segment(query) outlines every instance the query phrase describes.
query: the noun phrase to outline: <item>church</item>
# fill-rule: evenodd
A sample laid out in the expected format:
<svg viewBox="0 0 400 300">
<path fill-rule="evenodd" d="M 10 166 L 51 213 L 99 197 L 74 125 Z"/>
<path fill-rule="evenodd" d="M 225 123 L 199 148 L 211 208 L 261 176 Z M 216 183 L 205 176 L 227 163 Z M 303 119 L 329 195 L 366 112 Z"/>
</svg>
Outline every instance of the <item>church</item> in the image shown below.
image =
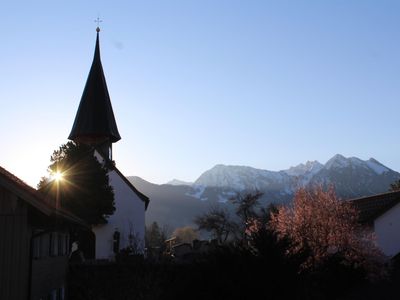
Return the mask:
<svg viewBox="0 0 400 300">
<path fill-rule="evenodd" d="M 115 212 L 108 219 L 108 223 L 94 226 L 92 230 L 95 236 L 95 258 L 113 260 L 118 252 L 129 247 L 137 253 L 144 253 L 145 213 L 149 203 L 149 198 L 137 190 L 133 185 L 118 169 L 113 159 L 112 145 L 121 139 L 117 126 L 113 111 L 100 56 L 99 36 L 100 28 L 96 28 L 97 33 L 94 57 L 70 134 L 68 138 L 74 142 L 89 145 L 95 149 L 93 154 L 99 161 L 108 168 L 109 183 L 113 188 L 114 192 Z"/>
</svg>

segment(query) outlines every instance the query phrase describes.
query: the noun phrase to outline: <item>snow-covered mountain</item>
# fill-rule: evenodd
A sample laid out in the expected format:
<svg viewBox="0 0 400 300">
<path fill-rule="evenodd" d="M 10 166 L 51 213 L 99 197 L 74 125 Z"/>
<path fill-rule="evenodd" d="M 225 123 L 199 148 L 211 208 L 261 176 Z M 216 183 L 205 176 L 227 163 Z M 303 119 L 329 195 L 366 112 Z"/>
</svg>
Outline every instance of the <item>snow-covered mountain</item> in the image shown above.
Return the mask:
<svg viewBox="0 0 400 300">
<path fill-rule="evenodd" d="M 161 185 L 151 184 L 139 178 L 132 177 L 132 181 L 140 190 L 150 197 L 151 201 L 146 217 L 146 222 L 164 219 L 173 225 L 187 225 L 189 219 L 203 211 L 215 203 L 224 203 L 238 192 L 245 192 L 257 190 L 265 193 L 261 202 L 266 203 L 273 202 L 277 203 L 290 201 L 298 187 L 333 184 L 339 197 L 346 199 L 386 192 L 392 183 L 400 179 L 400 173 L 394 171 L 372 158 L 365 161 L 355 157 L 346 158 L 338 153 L 324 164 L 314 161 L 310 161 L 279 171 L 270 171 L 244 166 L 237 166 L 217 165 L 200 175 L 194 183 L 183 182 L 176 179 L 169 183 Z M 186 221 L 181 222 L 183 217 Z"/>
<path fill-rule="evenodd" d="M 320 184 L 324 185 L 333 184 L 338 195 L 344 198 L 347 198 L 371 195 L 387 191 L 393 182 L 400 179 L 400 174 L 394 171 L 372 158 L 365 161 L 355 157 L 346 158 L 339 154 L 337 154 L 327 162 L 321 170 L 312 177 L 308 183 L 308 185 L 313 185 Z"/>
<path fill-rule="evenodd" d="M 190 182 L 188 182 L 176 179 L 174 179 L 170 181 L 165 184 L 179 186 L 183 186 L 181 185 L 185 186 L 190 186 L 194 183 Z"/>
<path fill-rule="evenodd" d="M 262 170 L 244 166 L 235 166 L 217 165 L 211 169 L 205 172 L 195 181 L 194 186 L 198 185 L 209 188 L 213 187 L 224 188 L 228 188 L 235 191 L 247 191 L 256 190 L 269 192 L 274 191 L 280 194 L 292 194 L 300 187 L 319 184 L 325 185 L 332 184 L 336 187 L 337 193 L 343 197 L 354 197 L 387 191 L 389 184 L 400 178 L 400 174 L 383 165 L 375 159 L 371 158 L 365 161 L 355 157 L 346 158 L 338 153 L 324 164 L 322 164 L 317 161 L 309 161 L 304 164 L 303 163 L 285 170 L 277 171 Z"/>
<path fill-rule="evenodd" d="M 329 170 L 332 169 L 341 169 L 350 167 L 351 168 L 363 168 L 370 171 L 374 171 L 376 174 L 380 175 L 391 170 L 383 165 L 379 162 L 373 158 L 368 159 L 370 160 L 364 161 L 355 157 L 346 158 L 338 153 L 326 163 L 324 167 Z"/>
<path fill-rule="evenodd" d="M 285 173 L 291 176 L 305 176 L 303 175 L 311 176 L 315 175 L 318 172 L 325 166 L 323 165 L 317 161 L 308 161 L 304 164 L 302 163 L 296 166 L 290 168 L 286 170 L 284 170 Z"/>
<path fill-rule="evenodd" d="M 253 167 L 241 166 L 234 166 L 216 165 L 215 167 L 205 172 L 195 181 L 194 185 L 199 185 L 209 187 L 230 188 L 236 191 L 255 190 L 262 190 L 266 188 L 280 189 L 284 190 L 286 185 L 290 184 L 291 177 L 283 171 L 276 172 L 252 168 Z"/>
</svg>

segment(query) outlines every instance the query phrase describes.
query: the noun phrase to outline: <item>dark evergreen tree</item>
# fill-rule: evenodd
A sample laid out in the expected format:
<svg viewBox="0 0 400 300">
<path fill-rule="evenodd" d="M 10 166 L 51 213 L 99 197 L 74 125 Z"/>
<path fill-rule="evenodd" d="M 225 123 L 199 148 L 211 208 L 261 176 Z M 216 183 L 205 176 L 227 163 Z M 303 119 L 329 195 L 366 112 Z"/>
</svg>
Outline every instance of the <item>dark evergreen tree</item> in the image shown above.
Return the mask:
<svg viewBox="0 0 400 300">
<path fill-rule="evenodd" d="M 157 222 L 153 222 L 150 226 L 146 227 L 145 236 L 145 241 L 146 247 L 158 247 L 162 246 L 164 242 L 161 230 Z"/>
<path fill-rule="evenodd" d="M 115 210 L 113 189 L 110 185 L 106 167 L 100 164 L 93 154 L 94 150 L 92 147 L 71 142 L 62 145 L 59 149 L 54 151 L 50 159 L 51 163 L 48 169 L 50 177 L 43 177 L 38 185 L 38 189 L 48 197 L 59 203 L 59 207 L 63 208 L 73 213 L 84 220 L 91 225 L 107 223 L 108 216 L 112 215 Z M 62 176 L 59 181 L 54 179 L 54 174 L 61 174 Z"/>
<path fill-rule="evenodd" d="M 168 225 L 165 225 L 161 228 L 157 222 L 153 222 L 150 226 L 146 226 L 145 233 L 145 244 L 147 251 L 147 258 L 157 260 L 161 258 L 166 249 L 166 244 L 165 242 L 170 234 L 170 230 Z"/>
</svg>

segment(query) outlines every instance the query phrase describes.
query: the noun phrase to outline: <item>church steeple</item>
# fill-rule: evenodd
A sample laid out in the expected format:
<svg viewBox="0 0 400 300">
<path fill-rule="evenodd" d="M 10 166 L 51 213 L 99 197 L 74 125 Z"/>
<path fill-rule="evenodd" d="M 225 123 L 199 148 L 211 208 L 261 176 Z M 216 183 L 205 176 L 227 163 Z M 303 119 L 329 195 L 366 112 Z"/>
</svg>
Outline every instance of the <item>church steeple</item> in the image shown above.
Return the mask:
<svg viewBox="0 0 400 300">
<path fill-rule="evenodd" d="M 97 34 L 96 43 L 93 61 L 81 99 L 72 129 L 68 139 L 72 140 L 76 142 L 96 146 L 101 148 L 104 154 L 111 158 L 111 145 L 121 139 L 117 127 L 110 99 L 100 57 L 99 36 L 99 27 L 96 28 Z"/>
</svg>

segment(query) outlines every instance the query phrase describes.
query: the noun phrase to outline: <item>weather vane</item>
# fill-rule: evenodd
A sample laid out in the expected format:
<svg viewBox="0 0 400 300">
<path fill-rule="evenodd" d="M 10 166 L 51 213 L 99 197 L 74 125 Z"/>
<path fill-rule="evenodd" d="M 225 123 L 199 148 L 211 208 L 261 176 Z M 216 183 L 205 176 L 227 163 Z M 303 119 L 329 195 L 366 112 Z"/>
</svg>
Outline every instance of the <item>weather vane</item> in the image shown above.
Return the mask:
<svg viewBox="0 0 400 300">
<path fill-rule="evenodd" d="M 96 20 L 93 21 L 97 23 L 97 26 L 96 31 L 99 32 L 100 30 L 99 26 L 101 22 L 103 22 L 98 16 Z"/>
</svg>

